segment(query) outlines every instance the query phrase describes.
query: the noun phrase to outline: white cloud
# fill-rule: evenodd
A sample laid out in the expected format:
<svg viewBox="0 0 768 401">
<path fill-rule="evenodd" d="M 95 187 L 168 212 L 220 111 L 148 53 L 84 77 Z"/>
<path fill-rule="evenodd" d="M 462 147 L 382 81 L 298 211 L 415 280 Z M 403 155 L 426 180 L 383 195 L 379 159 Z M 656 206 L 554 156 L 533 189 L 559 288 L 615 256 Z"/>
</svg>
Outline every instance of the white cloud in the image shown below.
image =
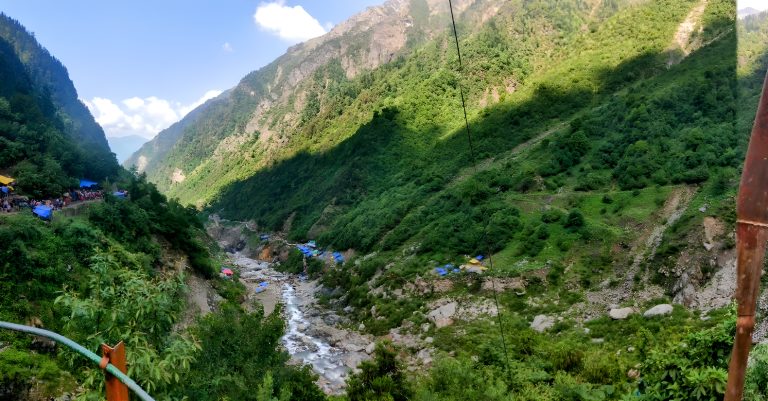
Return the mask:
<svg viewBox="0 0 768 401">
<path fill-rule="evenodd" d="M 107 137 L 118 137 L 135 134 L 151 139 L 159 132 L 176 122 L 188 113 L 208 100 L 217 96 L 223 92 L 216 90 L 210 90 L 192 104 L 185 105 L 152 96 L 144 98 L 134 97 L 116 103 L 109 99 L 96 97 L 89 101 L 84 99 L 84 102 L 94 116 L 96 120 L 104 129 Z"/>
<path fill-rule="evenodd" d="M 232 46 L 229 42 L 225 42 L 222 46 L 222 50 L 225 52 L 230 53 L 234 51 L 233 47 Z"/>
<path fill-rule="evenodd" d="M 265 30 L 278 36 L 282 39 L 292 43 L 298 43 L 325 34 L 326 32 L 322 25 L 301 6 L 286 6 L 284 0 L 278 0 L 273 2 L 261 3 L 258 7 L 253 17 L 256 24 Z"/>
</svg>

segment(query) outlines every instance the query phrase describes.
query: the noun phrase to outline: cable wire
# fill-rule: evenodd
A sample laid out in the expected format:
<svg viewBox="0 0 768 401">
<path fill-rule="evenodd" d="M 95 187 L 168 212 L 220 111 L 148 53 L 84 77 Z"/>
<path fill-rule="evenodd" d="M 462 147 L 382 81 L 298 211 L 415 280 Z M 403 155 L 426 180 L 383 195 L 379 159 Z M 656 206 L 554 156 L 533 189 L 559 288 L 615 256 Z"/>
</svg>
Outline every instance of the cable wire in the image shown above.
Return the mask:
<svg viewBox="0 0 768 401">
<path fill-rule="evenodd" d="M 465 128 L 470 150 L 470 156 L 475 174 L 478 174 L 478 162 L 476 156 L 469 125 L 463 90 L 460 80 L 457 85 L 459 89 L 465 123 Z M 505 338 L 503 326 L 503 322 L 499 305 L 498 295 L 495 285 L 495 281 L 492 277 L 491 282 L 497 314 L 500 335 L 503 347 L 507 368 L 509 368 L 509 358 Z M 449 0 L 449 5 L 455 42 L 457 51 L 459 66 L 459 74 L 463 73 L 463 68 L 460 49 L 452 4 L 452 0 Z M 490 223 L 488 216 L 484 216 L 486 221 L 483 232 L 483 242 L 486 246 L 490 271 L 493 271 L 493 262 L 491 250 L 487 240 L 488 227 Z"/>
</svg>

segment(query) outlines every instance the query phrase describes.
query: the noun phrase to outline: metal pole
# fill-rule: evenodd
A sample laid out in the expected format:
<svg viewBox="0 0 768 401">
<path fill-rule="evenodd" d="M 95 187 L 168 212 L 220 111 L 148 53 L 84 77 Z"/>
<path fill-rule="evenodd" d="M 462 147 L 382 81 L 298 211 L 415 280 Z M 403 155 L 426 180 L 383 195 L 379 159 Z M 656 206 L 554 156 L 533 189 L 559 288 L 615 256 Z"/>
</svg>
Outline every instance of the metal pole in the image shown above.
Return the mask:
<svg viewBox="0 0 768 401">
<path fill-rule="evenodd" d="M 33 327 L 0 321 L 0 328 L 3 328 L 26 333 L 48 338 L 64 345 L 70 348 L 89 359 L 96 364 L 100 365 L 102 358 L 75 342 L 57 333 L 46 330 Z M 155 401 L 152 397 L 143 390 L 140 386 L 112 364 L 107 364 L 104 369 L 123 383 L 137 395 L 142 401 Z"/>
<path fill-rule="evenodd" d="M 123 342 L 121 340 L 114 348 L 102 343 L 102 352 L 103 358 L 100 367 L 111 363 L 123 373 L 127 373 L 126 364 L 126 354 Z M 107 401 L 129 401 L 129 397 L 128 388 L 114 376 L 109 373 L 105 373 L 105 380 Z"/>
<path fill-rule="evenodd" d="M 738 304 L 737 330 L 730 362 L 725 397 L 725 401 L 742 401 L 743 391 L 748 357 L 752 342 L 756 304 L 759 293 L 760 278 L 768 233 L 768 77 L 766 77 L 745 160 L 737 203 L 737 284 L 736 297 Z"/>
</svg>

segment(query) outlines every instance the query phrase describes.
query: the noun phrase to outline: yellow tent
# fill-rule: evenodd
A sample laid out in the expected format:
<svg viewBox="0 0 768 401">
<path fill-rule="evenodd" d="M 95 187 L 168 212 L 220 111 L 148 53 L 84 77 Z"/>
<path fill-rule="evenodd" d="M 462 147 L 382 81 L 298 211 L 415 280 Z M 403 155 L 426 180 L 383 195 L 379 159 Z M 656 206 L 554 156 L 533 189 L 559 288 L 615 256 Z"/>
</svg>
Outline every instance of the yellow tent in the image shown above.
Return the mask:
<svg viewBox="0 0 768 401">
<path fill-rule="evenodd" d="M 461 265 L 460 268 L 465 271 L 471 273 L 482 273 L 486 271 L 487 267 L 480 265 L 464 264 L 466 265 Z"/>
<path fill-rule="evenodd" d="M 1 175 L 0 176 L 0 184 L 5 185 L 7 185 L 15 181 L 15 179 L 14 178 Z"/>
<path fill-rule="evenodd" d="M 469 260 L 469 263 L 475 265 L 479 265 L 480 263 L 481 262 L 474 258 L 473 258 Z"/>
</svg>

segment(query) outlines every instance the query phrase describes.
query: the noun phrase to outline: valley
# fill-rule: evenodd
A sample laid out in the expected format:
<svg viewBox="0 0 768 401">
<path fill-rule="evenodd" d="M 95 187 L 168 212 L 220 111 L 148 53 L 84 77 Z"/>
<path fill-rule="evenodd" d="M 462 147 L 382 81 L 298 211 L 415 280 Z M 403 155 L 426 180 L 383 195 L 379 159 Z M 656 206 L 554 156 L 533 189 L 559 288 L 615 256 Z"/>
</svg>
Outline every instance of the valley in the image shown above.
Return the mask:
<svg viewBox="0 0 768 401">
<path fill-rule="evenodd" d="M 0 319 L 53 329 L 90 349 L 123 341 L 128 349 L 128 374 L 158 400 L 353 401 L 497 400 L 501 401 L 722 400 L 736 325 L 736 207 L 739 179 L 768 61 L 768 13 L 738 16 L 734 0 L 457 0 L 387 0 L 335 25 L 317 25 L 317 35 L 291 45 L 281 56 L 244 76 L 235 86 L 202 99 L 130 156 L 114 155 L 94 115 L 93 101 L 81 101 L 66 70 L 19 21 L 0 14 L 0 172 L 9 181 L 4 198 L 56 199 L 83 184 L 99 188 L 104 199 L 54 211 L 49 218 L 36 218 L 24 209 L 0 215 Z M 39 346 L 36 339 L 0 330 L 0 400 L 102 400 L 102 371 L 58 345 Z M 744 399 L 768 400 L 768 292 L 761 293 Z M 131 114 L 152 98 L 138 97 L 115 103 L 115 115 L 98 114 L 104 127 L 150 126 Z M 239 57 L 240 44 L 229 38 L 218 57 Z M 301 12 L 282 2 L 257 5 Z M 183 103 L 166 102 L 174 116 Z"/>
</svg>

